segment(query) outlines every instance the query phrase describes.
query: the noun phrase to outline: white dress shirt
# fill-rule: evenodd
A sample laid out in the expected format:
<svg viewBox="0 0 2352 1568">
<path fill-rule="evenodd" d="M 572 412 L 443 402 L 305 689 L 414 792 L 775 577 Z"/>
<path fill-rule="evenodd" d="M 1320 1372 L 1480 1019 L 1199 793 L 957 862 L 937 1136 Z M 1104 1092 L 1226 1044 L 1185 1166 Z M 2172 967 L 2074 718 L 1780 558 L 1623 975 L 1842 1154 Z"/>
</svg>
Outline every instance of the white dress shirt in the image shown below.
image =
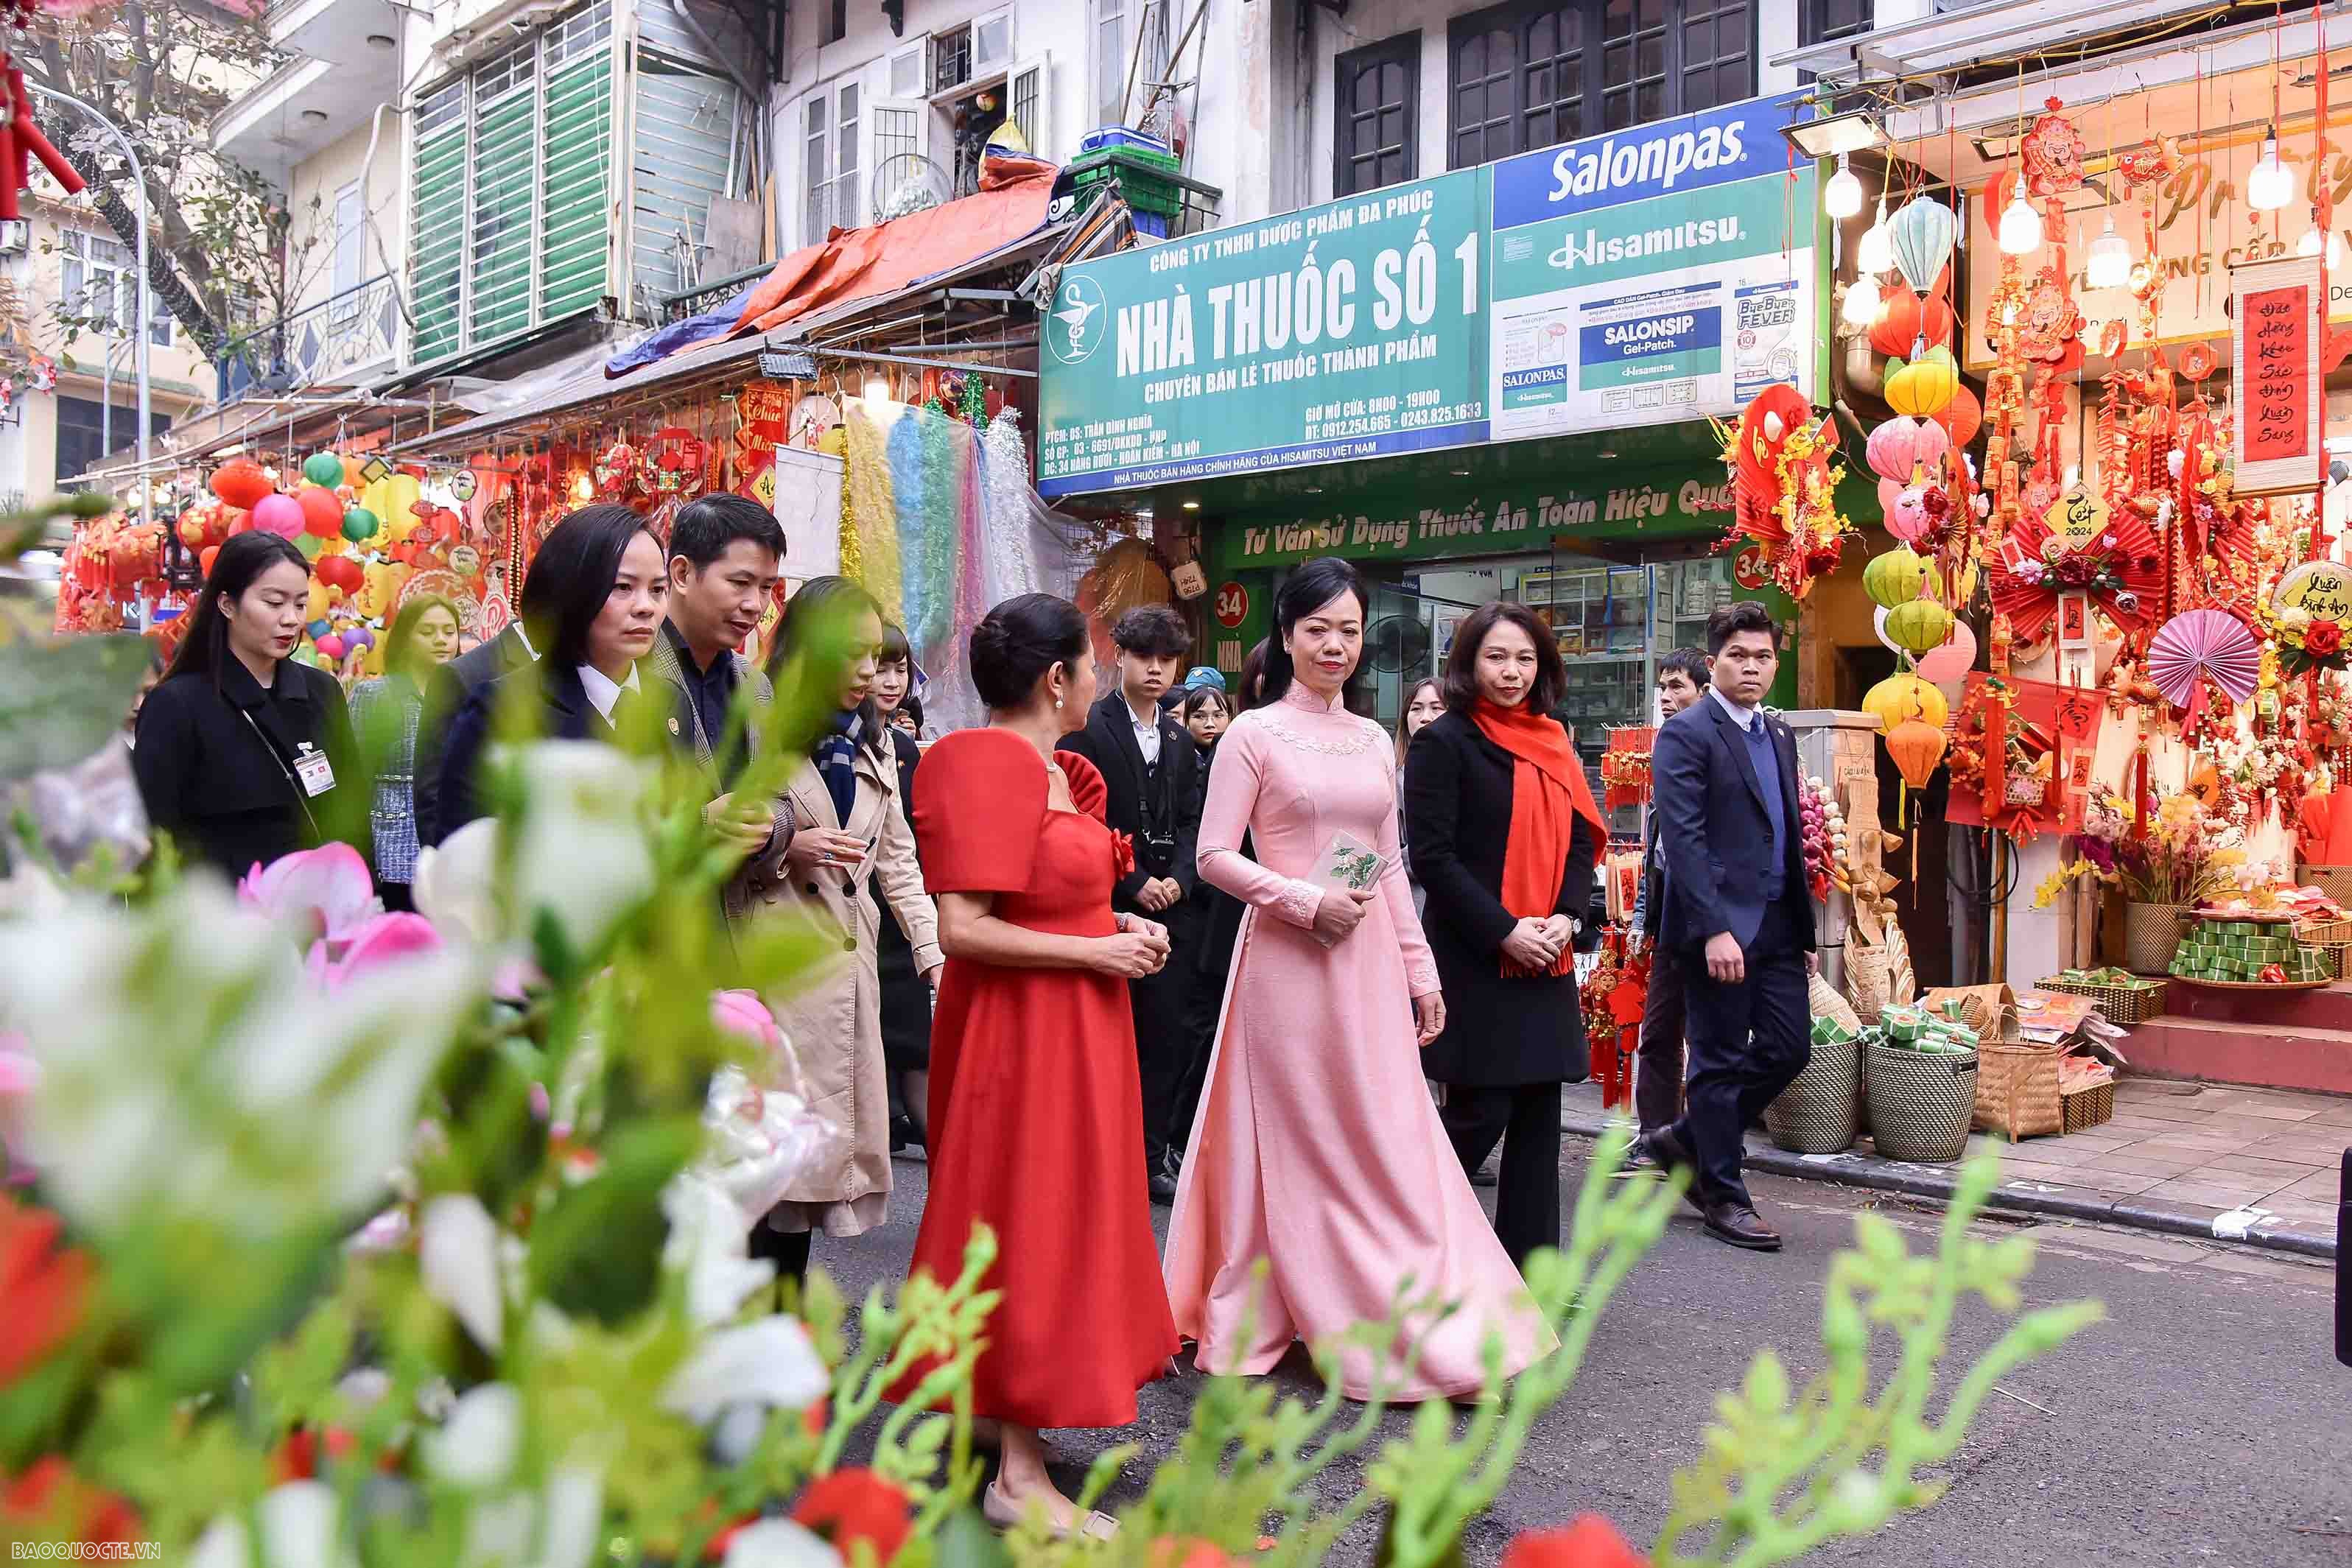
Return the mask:
<svg viewBox="0 0 2352 1568">
<path fill-rule="evenodd" d="M 633 663 L 626 682 L 619 685 L 591 665 L 583 664 L 577 667 L 583 691 L 608 725 L 612 723 L 614 707 L 623 690 L 635 692 L 640 689 L 637 668 Z"/>
<path fill-rule="evenodd" d="M 1710 685 L 1708 694 L 1743 731 L 1751 731 L 1760 717 L 1760 708 L 1754 706 L 1742 706 L 1725 695 L 1719 686 Z"/>
<path fill-rule="evenodd" d="M 1156 767 L 1160 759 L 1161 737 L 1160 723 L 1160 711 L 1155 704 L 1150 708 L 1149 717 L 1138 716 L 1129 701 L 1129 711 L 1136 740 L 1148 768 Z"/>
</svg>

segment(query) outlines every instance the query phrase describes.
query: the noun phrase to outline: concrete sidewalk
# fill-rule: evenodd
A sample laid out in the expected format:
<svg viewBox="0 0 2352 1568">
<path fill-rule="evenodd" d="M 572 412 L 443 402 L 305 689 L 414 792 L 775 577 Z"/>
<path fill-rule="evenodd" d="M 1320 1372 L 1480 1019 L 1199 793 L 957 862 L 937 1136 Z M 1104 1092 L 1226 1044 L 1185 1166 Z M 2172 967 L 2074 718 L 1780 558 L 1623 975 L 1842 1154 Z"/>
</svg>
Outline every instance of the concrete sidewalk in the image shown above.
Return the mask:
<svg viewBox="0 0 2352 1568">
<path fill-rule="evenodd" d="M 2127 1077 L 2117 1084 L 2116 1113 L 2110 1123 L 2084 1133 L 2033 1138 L 2003 1149 L 2002 1182 L 1993 1201 L 2009 1209 L 2244 1243 L 2324 1259 L 2335 1258 L 2339 1161 L 2352 1143 L 2352 1100 L 2331 1095 Z M 1852 1150 L 1837 1155 L 1799 1155 L 1779 1149 L 1761 1133 L 1749 1134 L 1746 1163 L 1750 1169 L 1933 1197 L 1949 1197 L 1958 1167 L 1880 1159 L 1866 1136 Z M 1570 1134 L 1596 1138 L 1608 1124 L 1596 1083 L 1569 1085 L 1563 1103 L 1563 1126 Z M 2000 1141 L 1979 1134 L 1970 1139 L 1971 1151 Z"/>
</svg>

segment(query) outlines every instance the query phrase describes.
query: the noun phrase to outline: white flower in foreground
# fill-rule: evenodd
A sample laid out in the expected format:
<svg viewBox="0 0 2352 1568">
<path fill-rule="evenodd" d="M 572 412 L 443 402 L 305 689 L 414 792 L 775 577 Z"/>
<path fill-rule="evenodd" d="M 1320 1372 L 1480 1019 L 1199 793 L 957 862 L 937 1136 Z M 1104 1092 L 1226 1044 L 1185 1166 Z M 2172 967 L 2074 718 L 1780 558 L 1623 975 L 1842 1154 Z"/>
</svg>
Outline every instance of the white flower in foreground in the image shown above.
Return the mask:
<svg viewBox="0 0 2352 1568">
<path fill-rule="evenodd" d="M 333 1488 L 317 1480 L 299 1480 L 281 1484 L 262 1497 L 257 1508 L 261 1541 L 262 1568 L 343 1568 L 354 1560 L 339 1535 L 339 1504 Z M 204 1562 L 206 1546 L 224 1524 L 237 1523 L 233 1544 L 244 1545 L 242 1524 L 225 1515 L 198 1543 L 196 1557 Z M 236 1560 L 241 1567 L 246 1559 L 241 1553 Z"/>
<path fill-rule="evenodd" d="M 709 1177 L 691 1168 L 676 1176 L 662 1193 L 662 1207 L 669 1227 L 663 1255 L 664 1266 L 685 1273 L 688 1317 L 698 1327 L 710 1327 L 732 1318 L 745 1299 L 753 1291 L 773 1281 L 775 1269 L 771 1261 L 748 1257 L 747 1228 L 734 1201 Z"/>
<path fill-rule="evenodd" d="M 468 1192 L 437 1196 L 425 1207 L 419 1228 L 419 1264 L 425 1294 L 450 1310 L 479 1345 L 496 1354 L 503 1343 L 503 1304 L 500 1282 L 499 1228 L 477 1197 Z"/>
<path fill-rule="evenodd" d="M 519 910 L 550 912 L 575 947 L 589 948 L 622 915 L 654 891 L 655 868 L 640 810 L 652 774 L 612 745 L 582 741 L 540 741 L 522 748 L 515 759 L 528 795 L 513 857 L 512 887 Z"/>
<path fill-rule="evenodd" d="M 492 1382 L 473 1388 L 458 1398 L 443 1427 L 430 1437 L 426 1458 L 434 1475 L 453 1484 L 478 1490 L 498 1486 L 510 1475 L 520 1449 L 523 1415 L 521 1396 L 511 1385 Z"/>
<path fill-rule="evenodd" d="M 799 1524 L 782 1518 L 766 1518 L 736 1532 L 730 1542 L 721 1568 L 840 1568 L 844 1559 L 831 1544 Z"/>
<path fill-rule="evenodd" d="M 661 1397 L 662 1407 L 682 1415 L 698 1425 L 708 1425 L 729 1405 L 747 1401 L 775 1408 L 803 1409 L 829 1392 L 831 1378 L 804 1327 L 794 1318 L 781 1314 L 706 1335 L 685 1365 L 675 1374 Z"/>
<path fill-rule="evenodd" d="M 493 883 L 498 824 L 487 817 L 469 823 L 438 844 L 421 850 L 413 873 L 412 896 L 415 906 L 449 942 L 486 948 L 495 943 L 500 929 Z"/>
<path fill-rule="evenodd" d="M 475 956 L 452 949 L 394 958 L 352 977 L 331 998 L 305 979 L 299 958 L 263 915 L 241 908 L 218 880 L 197 875 L 152 905 L 132 910 L 83 896 L 41 924 L 0 923 L 0 993 L 44 1069 L 26 1119 L 26 1144 L 58 1206 L 80 1224 L 105 1230 L 129 1215 L 196 1214 L 261 1236 L 368 1212 L 406 1150 L 423 1089 L 480 990 Z"/>
</svg>

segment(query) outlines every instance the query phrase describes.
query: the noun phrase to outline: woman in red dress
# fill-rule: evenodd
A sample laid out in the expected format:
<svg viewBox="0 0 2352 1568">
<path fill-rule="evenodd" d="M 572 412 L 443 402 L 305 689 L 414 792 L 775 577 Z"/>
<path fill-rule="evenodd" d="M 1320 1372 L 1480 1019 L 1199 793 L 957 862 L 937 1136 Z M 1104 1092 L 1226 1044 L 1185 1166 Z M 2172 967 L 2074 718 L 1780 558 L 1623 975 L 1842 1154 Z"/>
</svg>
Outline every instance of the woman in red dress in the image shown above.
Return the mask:
<svg viewBox="0 0 2352 1568">
<path fill-rule="evenodd" d="M 1003 1466 L 982 1501 L 990 1521 L 1008 1525 L 1034 1500 L 1061 1530 L 1108 1531 L 1100 1515 L 1081 1522 L 1045 1471 L 1040 1429 L 1118 1427 L 1137 1419 L 1136 1389 L 1160 1376 L 1179 1343 L 1161 1280 L 1144 1176 L 1139 1071 L 1126 980 L 1157 972 L 1170 947 L 1161 925 L 1110 908 L 1119 843 L 1103 822 L 1104 783 L 1084 758 L 1054 753 L 1055 741 L 1091 708 L 1096 688 L 1084 616 L 1066 601 L 1034 593 L 999 604 L 971 634 L 970 666 L 991 724 L 950 735 L 929 749 L 915 789 L 915 828 L 946 960 L 933 1029 L 930 1186 L 912 1265 L 943 1281 L 957 1277 L 975 1224 L 992 1227 L 999 1249 L 982 1288 L 1001 1291 L 973 1375 L 973 1414 L 1003 1423 Z"/>
</svg>

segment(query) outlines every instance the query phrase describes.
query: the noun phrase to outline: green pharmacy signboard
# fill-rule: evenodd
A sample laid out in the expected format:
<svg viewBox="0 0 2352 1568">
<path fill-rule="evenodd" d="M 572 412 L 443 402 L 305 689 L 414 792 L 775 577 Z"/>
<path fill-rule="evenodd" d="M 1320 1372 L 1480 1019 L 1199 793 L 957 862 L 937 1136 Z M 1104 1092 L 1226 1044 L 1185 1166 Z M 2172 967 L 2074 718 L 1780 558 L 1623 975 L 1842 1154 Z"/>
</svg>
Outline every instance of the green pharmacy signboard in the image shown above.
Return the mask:
<svg viewBox="0 0 2352 1568">
<path fill-rule="evenodd" d="M 1822 325 L 1811 166 L 1791 166 L 1780 131 L 1786 101 L 1762 99 L 1069 267 L 1060 279 L 1045 320 L 1038 488 L 1046 496 L 1131 488 L 1519 438 L 1728 414 L 1776 380 L 1812 392 Z"/>
</svg>

